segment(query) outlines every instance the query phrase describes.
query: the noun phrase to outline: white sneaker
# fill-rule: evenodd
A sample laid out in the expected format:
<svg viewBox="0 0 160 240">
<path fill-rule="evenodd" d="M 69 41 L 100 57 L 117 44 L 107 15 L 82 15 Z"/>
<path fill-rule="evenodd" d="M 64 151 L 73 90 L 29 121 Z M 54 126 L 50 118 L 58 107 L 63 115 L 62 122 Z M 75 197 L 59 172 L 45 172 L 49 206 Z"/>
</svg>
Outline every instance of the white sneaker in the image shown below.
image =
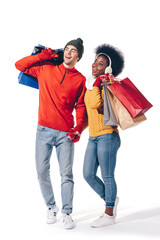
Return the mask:
<svg viewBox="0 0 160 240">
<path fill-rule="evenodd" d="M 63 217 L 63 221 L 65 229 L 71 229 L 75 228 L 76 224 L 75 223 L 71 217 L 70 215 L 66 214 L 64 214 Z"/>
<path fill-rule="evenodd" d="M 115 222 L 115 221 L 113 216 L 108 216 L 107 214 L 103 213 L 103 215 L 93 222 L 90 226 L 94 228 L 103 227 L 108 226 L 116 223 Z"/>
<path fill-rule="evenodd" d="M 119 197 L 116 197 L 115 205 L 113 209 L 113 218 L 116 219 L 117 215 L 117 208 L 119 201 Z"/>
<path fill-rule="evenodd" d="M 47 214 L 47 218 L 46 222 L 47 224 L 51 224 L 56 222 L 56 216 L 58 212 L 59 208 L 55 205 L 53 206 L 55 207 L 48 209 Z"/>
</svg>

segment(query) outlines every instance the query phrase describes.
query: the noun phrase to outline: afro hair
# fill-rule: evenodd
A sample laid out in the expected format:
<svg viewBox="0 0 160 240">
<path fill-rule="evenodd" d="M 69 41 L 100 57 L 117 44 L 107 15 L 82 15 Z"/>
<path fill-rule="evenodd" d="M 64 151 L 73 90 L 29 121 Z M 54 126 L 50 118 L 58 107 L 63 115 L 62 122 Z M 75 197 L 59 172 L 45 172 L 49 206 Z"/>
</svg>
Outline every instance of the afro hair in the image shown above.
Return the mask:
<svg viewBox="0 0 160 240">
<path fill-rule="evenodd" d="M 108 44 L 103 44 L 99 46 L 95 49 L 95 51 L 96 55 L 100 54 L 101 55 L 106 54 L 110 57 L 111 61 L 112 73 L 115 77 L 122 72 L 122 71 L 124 67 L 124 56 L 122 52 L 118 49 Z M 110 60 L 106 57 L 106 55 L 103 56 L 107 58 L 107 62 L 108 61 Z"/>
</svg>

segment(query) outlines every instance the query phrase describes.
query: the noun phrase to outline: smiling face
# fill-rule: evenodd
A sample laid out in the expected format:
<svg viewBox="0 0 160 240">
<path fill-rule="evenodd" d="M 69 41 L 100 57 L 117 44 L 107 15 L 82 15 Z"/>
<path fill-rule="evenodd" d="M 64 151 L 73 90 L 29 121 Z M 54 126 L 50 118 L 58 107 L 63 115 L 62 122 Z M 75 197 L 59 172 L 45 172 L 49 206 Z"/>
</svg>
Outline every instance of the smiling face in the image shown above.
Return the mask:
<svg viewBox="0 0 160 240">
<path fill-rule="evenodd" d="M 64 50 L 64 61 L 63 63 L 66 68 L 73 68 L 79 59 L 78 52 L 76 48 L 77 47 L 75 47 L 71 45 L 67 45 L 65 49 Z"/>
<path fill-rule="evenodd" d="M 94 63 L 92 65 L 92 75 L 96 77 L 100 76 L 101 75 L 105 74 L 105 70 L 108 65 L 107 63 L 107 59 L 103 56 L 98 56 Z"/>
</svg>

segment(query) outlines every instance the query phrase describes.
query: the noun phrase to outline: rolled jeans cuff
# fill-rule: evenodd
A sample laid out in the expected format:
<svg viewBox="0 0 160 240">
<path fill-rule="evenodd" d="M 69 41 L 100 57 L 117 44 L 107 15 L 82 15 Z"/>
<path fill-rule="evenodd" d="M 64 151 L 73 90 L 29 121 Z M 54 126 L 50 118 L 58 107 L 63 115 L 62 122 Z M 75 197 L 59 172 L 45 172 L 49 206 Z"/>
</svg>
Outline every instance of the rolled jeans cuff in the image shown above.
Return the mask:
<svg viewBox="0 0 160 240">
<path fill-rule="evenodd" d="M 110 203 L 112 202 L 106 202 L 106 207 L 114 207 L 115 206 L 115 202 Z"/>
<path fill-rule="evenodd" d="M 60 211 L 64 214 L 71 214 L 72 213 L 72 209 L 63 209 Z"/>
</svg>

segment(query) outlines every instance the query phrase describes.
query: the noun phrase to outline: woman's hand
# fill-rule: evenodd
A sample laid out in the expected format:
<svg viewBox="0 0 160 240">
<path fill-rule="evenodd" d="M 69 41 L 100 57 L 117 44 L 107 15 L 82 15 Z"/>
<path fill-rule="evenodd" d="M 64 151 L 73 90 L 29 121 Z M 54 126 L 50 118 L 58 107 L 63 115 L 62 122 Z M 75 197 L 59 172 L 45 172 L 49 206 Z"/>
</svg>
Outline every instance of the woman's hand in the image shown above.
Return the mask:
<svg viewBox="0 0 160 240">
<path fill-rule="evenodd" d="M 114 75 L 107 73 L 105 75 L 101 75 L 97 77 L 93 85 L 93 86 L 102 87 L 100 86 L 104 83 L 113 84 L 114 82 L 114 77 L 115 79 Z"/>
</svg>

